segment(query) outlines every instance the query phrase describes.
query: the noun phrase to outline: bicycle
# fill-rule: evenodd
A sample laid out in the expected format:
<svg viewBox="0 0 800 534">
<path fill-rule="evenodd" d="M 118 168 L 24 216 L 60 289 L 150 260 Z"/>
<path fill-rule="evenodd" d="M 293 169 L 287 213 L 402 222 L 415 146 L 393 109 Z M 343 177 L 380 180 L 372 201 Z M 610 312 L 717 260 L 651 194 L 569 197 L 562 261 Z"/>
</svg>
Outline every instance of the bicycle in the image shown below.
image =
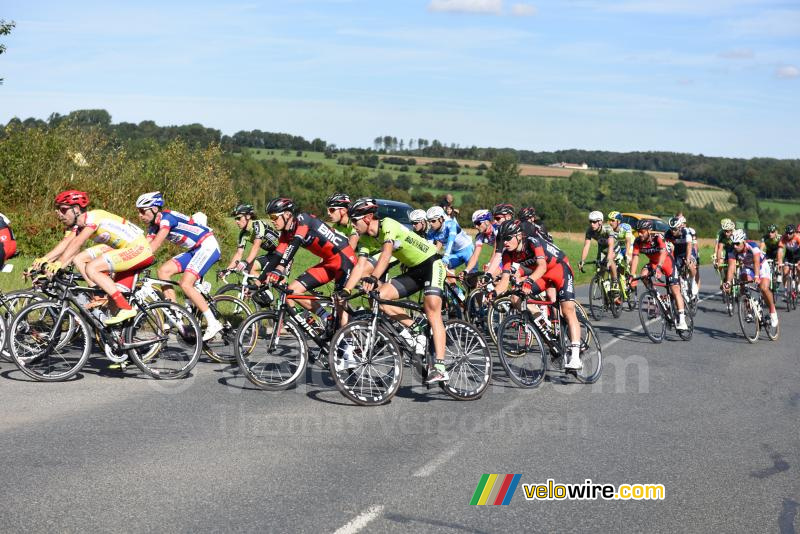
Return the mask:
<svg viewBox="0 0 800 534">
<path fill-rule="evenodd" d="M 677 309 L 674 298 L 666 283 L 653 280 L 656 276 L 651 271 L 646 277 L 640 276 L 633 278 L 633 281 L 644 280 L 646 288 L 639 297 L 639 316 L 644 332 L 653 343 L 661 343 L 665 337 L 667 328 L 675 329 L 681 339 L 687 341 L 691 339 L 693 334 L 693 317 L 688 313 L 684 314 L 688 330 L 677 330 Z M 666 287 L 666 292 L 661 294 L 657 291 L 657 287 Z"/>
<path fill-rule="evenodd" d="M 368 293 L 371 304 L 370 318 L 363 320 L 354 320 L 336 332 L 331 341 L 328 355 L 330 372 L 340 392 L 354 403 L 365 406 L 379 405 L 390 401 L 400 388 L 402 382 L 404 365 L 404 352 L 410 355 L 410 364 L 413 370 L 423 381 L 433 366 L 433 346 L 430 326 L 423 312 L 423 307 L 408 300 L 385 300 L 380 298 L 377 290 Z M 449 396 L 458 400 L 476 400 L 486 392 L 491 379 L 491 354 L 483 335 L 474 325 L 462 320 L 451 319 L 445 322 L 446 349 L 444 363 L 450 377 L 448 381 L 440 382 L 440 388 Z M 381 309 L 382 304 L 405 309 L 417 313 L 411 331 L 427 334 L 424 355 L 417 353 L 415 346 L 401 335 L 404 326 L 388 317 Z"/>
<path fill-rule="evenodd" d="M 691 289 L 695 281 L 694 277 L 691 272 L 688 265 L 688 260 L 683 262 L 683 263 L 679 272 L 680 291 L 685 303 L 685 308 L 688 315 L 695 316 L 696 314 L 699 301 L 699 297 L 693 294 Z"/>
<path fill-rule="evenodd" d="M 778 339 L 779 335 L 779 324 L 772 328 L 769 311 L 760 288 L 756 284 L 746 281 L 738 281 L 731 285 L 732 288 L 734 285 L 742 287 L 741 297 L 738 302 L 738 320 L 743 334 L 749 343 L 755 343 L 758 341 L 761 328 L 763 328 L 769 339 L 774 341 Z"/>
<path fill-rule="evenodd" d="M 254 304 L 253 309 L 261 309 L 270 308 L 275 300 L 275 296 L 270 291 L 258 292 L 257 296 L 255 292 L 247 288 L 252 288 L 259 277 L 258 275 L 252 275 L 246 272 L 233 269 L 224 269 L 217 272 L 217 277 L 223 284 L 216 291 L 213 295 L 230 295 L 244 302 L 252 301 Z M 229 282 L 228 277 L 232 275 L 241 277 L 238 282 Z"/>
<path fill-rule="evenodd" d="M 329 342 L 339 321 L 339 314 L 331 299 L 315 291 L 304 294 L 292 294 L 285 284 L 272 284 L 271 288 L 279 293 L 275 308 L 255 312 L 244 320 L 235 335 L 234 352 L 238 365 L 249 381 L 261 389 L 274 391 L 288 388 L 304 373 L 310 359 L 308 341 L 313 341 L 318 348 L 318 353 L 311 358 L 312 363 L 317 362 L 326 367 Z M 300 299 L 324 304 L 332 310 L 331 317 L 325 325 L 321 324 L 307 311 L 298 312 L 292 304 Z M 250 290 L 256 293 L 270 291 L 270 284 L 257 287 L 251 286 Z M 351 318 L 359 317 L 359 312 L 348 309 Z M 355 292 L 346 301 L 361 296 Z"/>
<path fill-rule="evenodd" d="M 732 286 L 730 294 L 722 290 L 722 298 L 727 312 L 730 317 L 732 317 L 739 299 L 739 286 Z M 720 264 L 717 269 L 721 279 L 720 284 L 720 290 L 722 288 L 727 276 L 727 271 L 728 263 L 726 262 Z M 737 260 L 734 278 L 740 277 L 741 267 Z"/>
<path fill-rule="evenodd" d="M 797 308 L 798 296 L 798 284 L 797 269 L 798 263 L 794 262 L 784 262 L 783 265 L 788 267 L 788 274 L 783 281 L 783 286 L 784 300 L 786 303 L 786 309 L 789 312 Z"/>
<path fill-rule="evenodd" d="M 522 312 L 509 315 L 500 326 L 498 336 L 498 352 L 501 363 L 511 381 L 521 387 L 530 388 L 538 386 L 544 378 L 548 370 L 557 370 L 573 376 L 581 383 L 591 384 L 598 380 L 602 372 L 602 350 L 597 334 L 586 317 L 577 316 L 581 331 L 580 354 L 582 365 L 580 370 L 565 369 L 565 360 L 570 350 L 569 328 L 566 319 L 561 315 L 559 302 L 534 299 L 517 289 L 513 292 L 527 302 Z M 531 312 L 529 305 L 544 306 L 544 314 L 541 309 Z"/>
<path fill-rule="evenodd" d="M 630 311 L 633 307 L 626 276 L 623 272 L 618 272 L 618 287 L 612 287 L 612 283 L 609 269 L 604 261 L 591 260 L 584 263 L 584 265 L 596 264 L 596 271 L 590 282 L 589 295 L 589 310 L 593 320 L 600 321 L 606 311 L 610 311 L 613 317 L 617 318 L 621 315 L 622 303 L 627 301 Z M 585 272 L 582 265 L 580 271 Z M 623 268 L 618 266 L 619 271 Z"/>
<path fill-rule="evenodd" d="M 130 358 L 142 372 L 156 379 L 177 379 L 189 374 L 199 359 L 201 334 L 198 322 L 186 309 L 174 303 L 163 301 L 147 302 L 134 295 L 130 302 L 139 311 L 134 318 L 119 325 L 108 327 L 102 321 L 102 310 L 95 308 L 89 311 L 84 305 L 91 297 L 105 295 L 99 288 L 78 286 L 76 282 L 82 278 L 72 271 L 60 271 L 51 279 L 39 278 L 38 284 L 49 299 L 31 303 L 18 313 L 9 327 L 9 349 L 15 364 L 27 376 L 39 381 L 61 381 L 69 379 L 79 372 L 86 363 L 91 352 L 93 331 L 106 357 L 113 362 L 121 363 Z"/>
</svg>

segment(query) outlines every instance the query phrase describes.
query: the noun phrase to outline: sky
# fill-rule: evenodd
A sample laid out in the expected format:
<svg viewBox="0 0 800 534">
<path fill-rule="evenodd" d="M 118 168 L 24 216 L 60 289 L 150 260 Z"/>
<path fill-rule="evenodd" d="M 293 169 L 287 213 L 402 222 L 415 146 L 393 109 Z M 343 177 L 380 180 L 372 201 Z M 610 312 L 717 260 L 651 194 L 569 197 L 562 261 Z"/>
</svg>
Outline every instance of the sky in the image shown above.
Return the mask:
<svg viewBox="0 0 800 534">
<path fill-rule="evenodd" d="M 799 158 L 800 149 L 800 0 L 530 0 L 332 0 L 232 1 L 43 2 L 29 1 L 0 4 L 0 18 L 17 22 L 11 34 L 0 39 L 8 48 L 0 57 L 0 122 L 26 117 L 47 118 L 53 111 L 65 114 L 75 109 L 102 108 L 111 112 L 113 122 L 153 120 L 160 125 L 198 123 L 230 133 L 255 129 L 321 138 L 340 147 L 371 146 L 375 136 L 435 139 L 447 144 L 507 147 L 539 151 L 575 148 L 619 151 L 662 150 L 719 156 Z"/>
</svg>

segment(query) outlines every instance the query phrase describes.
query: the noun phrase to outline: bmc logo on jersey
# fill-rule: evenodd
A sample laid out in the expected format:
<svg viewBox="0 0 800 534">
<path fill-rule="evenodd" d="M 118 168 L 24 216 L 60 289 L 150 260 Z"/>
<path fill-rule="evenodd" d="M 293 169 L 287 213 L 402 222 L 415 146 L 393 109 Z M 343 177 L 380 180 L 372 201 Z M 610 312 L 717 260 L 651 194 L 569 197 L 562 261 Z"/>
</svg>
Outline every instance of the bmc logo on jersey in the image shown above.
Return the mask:
<svg viewBox="0 0 800 534">
<path fill-rule="evenodd" d="M 319 230 L 320 234 L 324 237 L 335 246 L 342 246 L 341 236 L 325 225 L 320 225 Z"/>
</svg>

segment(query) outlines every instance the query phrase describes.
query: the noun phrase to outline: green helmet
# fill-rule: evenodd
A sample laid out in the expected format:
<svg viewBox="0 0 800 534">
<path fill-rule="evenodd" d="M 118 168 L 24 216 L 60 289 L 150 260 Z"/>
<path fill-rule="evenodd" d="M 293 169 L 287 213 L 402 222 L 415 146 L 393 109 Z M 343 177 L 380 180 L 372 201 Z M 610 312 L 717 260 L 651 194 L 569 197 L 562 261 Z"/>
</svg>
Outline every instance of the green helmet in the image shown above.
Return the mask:
<svg viewBox="0 0 800 534">
<path fill-rule="evenodd" d="M 238 204 L 232 211 L 231 216 L 244 215 L 254 215 L 255 211 L 254 207 L 250 204 Z"/>
<path fill-rule="evenodd" d="M 767 228 L 767 233 L 777 232 L 777 225 L 773 224 L 770 224 Z"/>
<path fill-rule="evenodd" d="M 725 218 L 720 221 L 720 225 L 722 230 L 735 230 L 735 223 L 729 218 Z"/>
</svg>

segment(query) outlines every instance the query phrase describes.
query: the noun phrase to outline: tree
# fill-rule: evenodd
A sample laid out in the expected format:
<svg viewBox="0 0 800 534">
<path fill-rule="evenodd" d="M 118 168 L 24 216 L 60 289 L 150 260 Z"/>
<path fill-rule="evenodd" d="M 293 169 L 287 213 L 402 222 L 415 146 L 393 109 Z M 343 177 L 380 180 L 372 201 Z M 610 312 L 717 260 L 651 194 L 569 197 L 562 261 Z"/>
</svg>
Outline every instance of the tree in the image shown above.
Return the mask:
<svg viewBox="0 0 800 534">
<path fill-rule="evenodd" d="M 380 149 L 382 142 L 382 138 L 383 137 L 379 136 L 374 139 L 374 147 L 376 151 Z"/>
<path fill-rule="evenodd" d="M 507 200 L 515 185 L 520 179 L 521 172 L 516 155 L 512 152 L 508 151 L 503 151 L 493 159 L 491 168 L 487 171 L 487 180 L 501 197 Z"/>
<path fill-rule="evenodd" d="M 7 23 L 2 19 L 0 19 L 0 36 L 4 36 L 10 34 L 11 30 L 15 27 L 15 22 L 11 21 Z M 0 55 L 5 52 L 6 46 L 0 43 Z M 0 78 L 0 86 L 3 82 L 3 78 Z"/>
</svg>

